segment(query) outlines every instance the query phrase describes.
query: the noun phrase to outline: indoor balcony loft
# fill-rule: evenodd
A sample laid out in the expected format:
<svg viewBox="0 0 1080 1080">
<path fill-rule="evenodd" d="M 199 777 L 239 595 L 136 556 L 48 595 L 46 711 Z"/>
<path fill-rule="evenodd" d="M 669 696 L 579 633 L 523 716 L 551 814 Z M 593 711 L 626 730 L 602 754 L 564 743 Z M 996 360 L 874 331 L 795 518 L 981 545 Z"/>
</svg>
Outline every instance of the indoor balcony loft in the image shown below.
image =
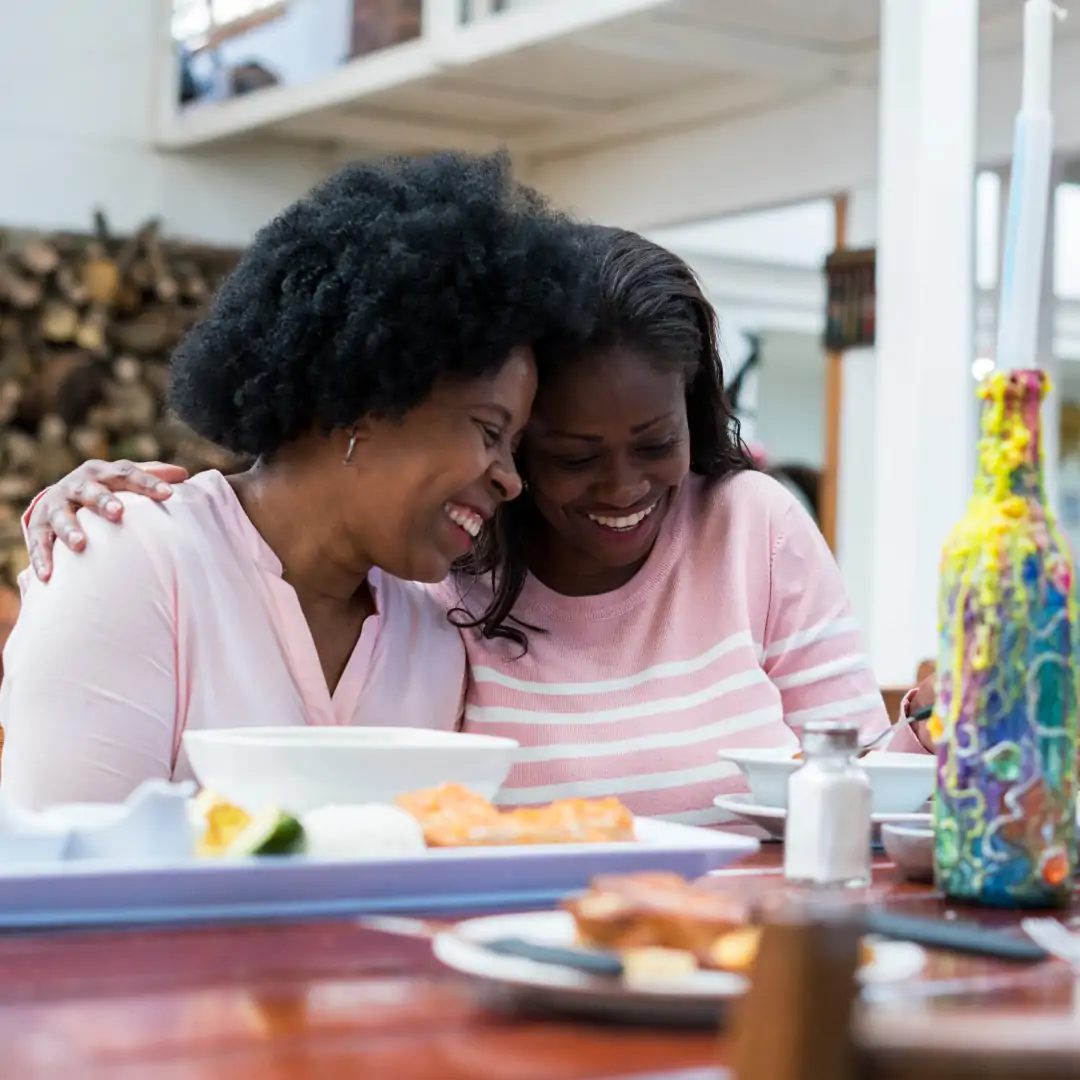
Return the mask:
<svg viewBox="0 0 1080 1080">
<path fill-rule="evenodd" d="M 873 80 L 877 67 L 878 5 L 860 0 L 755 0 L 530 0 L 204 0 L 178 0 L 173 6 L 173 46 L 164 76 L 157 140 L 162 149 L 190 150 L 250 135 L 341 144 L 357 149 L 412 151 L 441 147 L 482 150 L 501 144 L 535 160 L 549 159 L 768 108 L 840 82 Z M 987 0 L 986 8 L 1013 11 L 1005 0 Z"/>
</svg>

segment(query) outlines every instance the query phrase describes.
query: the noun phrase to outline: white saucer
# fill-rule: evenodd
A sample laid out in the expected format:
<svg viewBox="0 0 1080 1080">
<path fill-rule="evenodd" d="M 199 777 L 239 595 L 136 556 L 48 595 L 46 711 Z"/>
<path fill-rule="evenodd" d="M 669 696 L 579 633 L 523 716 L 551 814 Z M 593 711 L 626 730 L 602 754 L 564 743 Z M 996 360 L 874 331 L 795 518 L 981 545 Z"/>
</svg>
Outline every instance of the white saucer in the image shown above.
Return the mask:
<svg viewBox="0 0 1080 1080">
<path fill-rule="evenodd" d="M 762 806 L 754 803 L 750 794 L 739 793 L 730 795 L 719 796 L 714 799 L 715 806 L 752 824 L 765 831 L 771 839 L 783 840 L 787 810 L 779 807 Z M 880 826 L 887 824 L 910 825 L 929 825 L 931 818 L 930 813 L 891 814 L 874 813 L 871 819 L 874 826 L 874 842 L 879 841 Z"/>
<path fill-rule="evenodd" d="M 726 1004 L 742 995 L 749 983 L 745 977 L 731 973 L 699 971 L 687 977 L 644 989 L 628 987 L 617 979 L 592 975 L 574 969 L 496 953 L 482 947 L 482 942 L 511 937 L 550 946 L 574 946 L 577 932 L 572 916 L 562 910 L 471 919 L 433 938 L 433 953 L 444 965 L 480 981 L 518 1005 L 633 1022 L 715 1026 Z M 891 983 L 915 977 L 925 965 L 925 951 L 912 943 L 874 940 L 874 961 L 859 972 L 863 984 Z"/>
</svg>

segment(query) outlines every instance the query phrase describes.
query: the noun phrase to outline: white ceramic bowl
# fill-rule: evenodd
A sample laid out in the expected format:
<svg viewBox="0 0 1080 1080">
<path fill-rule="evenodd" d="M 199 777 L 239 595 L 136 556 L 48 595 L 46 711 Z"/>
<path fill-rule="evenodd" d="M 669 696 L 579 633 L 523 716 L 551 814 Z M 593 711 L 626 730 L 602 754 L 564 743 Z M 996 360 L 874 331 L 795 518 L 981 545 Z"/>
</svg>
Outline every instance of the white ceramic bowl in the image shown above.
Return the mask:
<svg viewBox="0 0 1080 1080">
<path fill-rule="evenodd" d="M 423 729 L 319 726 L 315 727 L 246 728 L 185 732 L 182 743 L 199 783 L 251 812 L 273 804 L 293 813 L 303 813 L 323 806 L 389 802 L 399 795 L 446 783 L 462 784 L 486 798 L 493 798 L 509 772 L 518 743 L 511 739 Z"/>
<path fill-rule="evenodd" d="M 872 812 L 879 814 L 905 814 L 919 812 L 933 793 L 936 773 L 936 760 L 932 755 L 871 753 L 860 761 L 870 777 L 872 789 Z M 720 758 L 735 763 L 745 775 L 755 803 L 767 807 L 787 808 L 787 778 L 803 763 L 792 756 L 796 751 L 787 749 L 749 749 L 719 753 Z"/>
<path fill-rule="evenodd" d="M 907 880 L 925 882 L 933 880 L 935 837 L 933 828 L 910 825 L 887 824 L 881 827 L 881 839 L 887 855 L 895 862 L 900 872 Z"/>
</svg>

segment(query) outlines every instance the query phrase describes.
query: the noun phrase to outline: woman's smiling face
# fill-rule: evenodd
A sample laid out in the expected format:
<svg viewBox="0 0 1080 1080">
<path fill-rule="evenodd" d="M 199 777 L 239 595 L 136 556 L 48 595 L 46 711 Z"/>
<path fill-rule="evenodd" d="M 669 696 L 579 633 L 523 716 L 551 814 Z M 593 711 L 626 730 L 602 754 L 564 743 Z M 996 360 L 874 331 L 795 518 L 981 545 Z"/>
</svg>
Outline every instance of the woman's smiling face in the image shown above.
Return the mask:
<svg viewBox="0 0 1080 1080">
<path fill-rule="evenodd" d="M 544 523 L 531 560 L 533 570 L 548 586 L 571 596 L 609 591 L 627 582 L 646 560 L 676 495 L 690 469 L 690 435 L 687 418 L 685 369 L 677 364 L 659 363 L 631 348 L 618 346 L 555 373 L 541 383 L 519 456 L 532 499 Z"/>
</svg>

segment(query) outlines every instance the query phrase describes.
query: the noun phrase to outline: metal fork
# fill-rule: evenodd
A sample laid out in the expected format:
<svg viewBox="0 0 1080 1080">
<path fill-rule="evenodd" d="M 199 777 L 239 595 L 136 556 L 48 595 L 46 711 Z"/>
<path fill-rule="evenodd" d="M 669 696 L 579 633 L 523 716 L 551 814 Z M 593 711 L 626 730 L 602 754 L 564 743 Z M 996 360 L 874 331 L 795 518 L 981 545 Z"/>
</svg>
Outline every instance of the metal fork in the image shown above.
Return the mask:
<svg viewBox="0 0 1080 1080">
<path fill-rule="evenodd" d="M 1045 918 L 1028 918 L 1021 921 L 1021 928 L 1035 943 L 1052 955 L 1067 963 L 1080 973 L 1080 937 L 1072 933 L 1058 919 Z"/>
<path fill-rule="evenodd" d="M 884 744 L 891 741 L 893 737 L 903 729 L 910 726 L 916 720 L 916 716 L 907 716 L 900 719 L 896 723 L 867 742 L 858 747 L 858 756 L 864 755 Z"/>
</svg>

